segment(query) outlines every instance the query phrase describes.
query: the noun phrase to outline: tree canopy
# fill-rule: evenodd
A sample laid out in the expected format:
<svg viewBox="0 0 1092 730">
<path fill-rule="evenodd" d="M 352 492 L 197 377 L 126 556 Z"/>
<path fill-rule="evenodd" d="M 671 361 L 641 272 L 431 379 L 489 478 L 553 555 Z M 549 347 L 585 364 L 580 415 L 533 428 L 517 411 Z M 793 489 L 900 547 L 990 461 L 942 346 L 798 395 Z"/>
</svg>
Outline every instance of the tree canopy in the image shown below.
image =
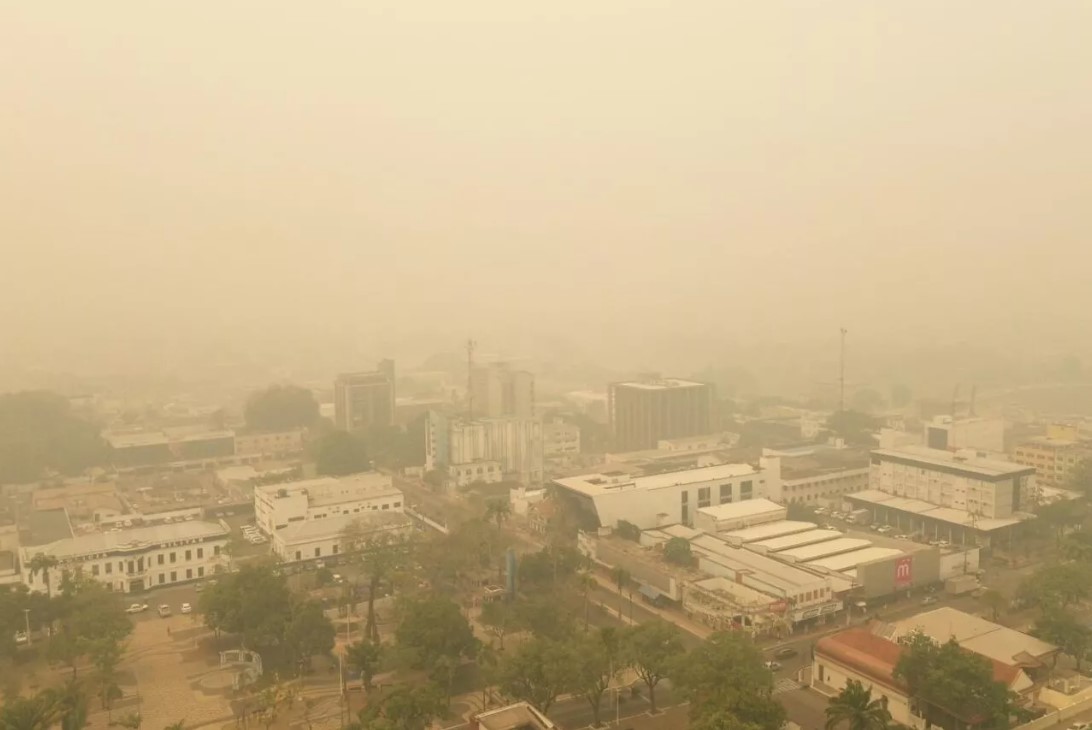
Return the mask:
<svg viewBox="0 0 1092 730">
<path fill-rule="evenodd" d="M 687 539 L 680 537 L 673 537 L 664 544 L 663 552 L 663 556 L 666 561 L 679 565 L 686 566 L 690 566 L 694 563 L 694 559 L 691 549 L 690 543 Z"/>
<path fill-rule="evenodd" d="M 358 435 L 342 430 L 331 430 L 320 437 L 314 444 L 314 456 L 316 463 L 316 470 L 319 474 L 333 476 L 342 476 L 368 470 L 371 466 L 365 441 Z"/>
<path fill-rule="evenodd" d="M 850 730 L 886 730 L 891 721 L 891 715 L 882 699 L 878 698 L 873 699 L 871 689 L 865 688 L 861 682 L 850 679 L 838 695 L 831 700 L 825 711 L 826 719 L 825 730 L 836 730 L 845 726 Z"/>
<path fill-rule="evenodd" d="M 764 669 L 762 655 L 751 639 L 740 632 L 718 632 L 709 637 L 705 642 L 677 660 L 671 675 L 674 683 L 690 701 L 690 713 L 692 721 L 705 722 L 707 717 L 720 713 L 729 713 L 743 723 L 767 730 L 780 730 L 785 718 L 784 708 L 772 698 L 773 681 L 772 674 Z"/>
<path fill-rule="evenodd" d="M 73 411 L 68 400 L 57 394 L 44 391 L 26 391 L 0 395 L 0 484 L 27 482 L 42 478 L 52 471 L 67 475 L 77 475 L 88 467 L 104 465 L 110 460 L 108 450 L 95 425 L 77 416 Z"/>
<path fill-rule="evenodd" d="M 680 632 L 676 626 L 660 619 L 630 627 L 623 633 L 621 645 L 624 659 L 634 670 L 648 688 L 651 712 L 656 712 L 655 690 L 658 683 L 668 676 L 685 652 Z"/>
<path fill-rule="evenodd" d="M 396 631 L 396 638 L 399 646 L 412 652 L 414 658 L 413 665 L 419 668 L 432 668 L 441 656 L 455 660 L 472 657 L 476 654 L 479 644 L 469 624 L 457 604 L 445 598 L 429 596 L 424 598 L 407 600 L 404 607 L 402 620 Z"/>
<path fill-rule="evenodd" d="M 319 419 L 319 405 L 311 391 L 305 388 L 293 385 L 275 384 L 253 393 L 247 399 L 244 410 L 244 417 L 248 428 L 260 431 L 281 431 L 313 425 Z"/>
<path fill-rule="evenodd" d="M 981 656 L 964 650 L 953 640 L 939 646 L 924 634 L 916 633 L 909 636 L 894 672 L 894 676 L 905 682 L 911 695 L 921 703 L 927 720 L 948 730 L 973 722 L 980 727 L 1000 730 L 1008 727 L 1011 706 L 1008 688 L 994 679 L 991 662 Z"/>
<path fill-rule="evenodd" d="M 574 668 L 578 663 L 571 644 L 536 637 L 520 645 L 516 650 L 506 654 L 496 669 L 496 683 L 505 694 L 515 699 L 527 701 L 544 712 L 548 712 L 558 696 L 574 687 Z"/>
</svg>

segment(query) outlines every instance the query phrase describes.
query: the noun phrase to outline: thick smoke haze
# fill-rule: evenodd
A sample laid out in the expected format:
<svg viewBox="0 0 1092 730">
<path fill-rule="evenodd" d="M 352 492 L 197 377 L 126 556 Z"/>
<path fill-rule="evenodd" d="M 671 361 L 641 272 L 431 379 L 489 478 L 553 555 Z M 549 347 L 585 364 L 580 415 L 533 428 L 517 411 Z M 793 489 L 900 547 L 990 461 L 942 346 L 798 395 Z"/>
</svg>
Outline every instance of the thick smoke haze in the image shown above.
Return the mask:
<svg viewBox="0 0 1092 730">
<path fill-rule="evenodd" d="M 1088 321 L 1092 153 L 1092 4 L 1084 1 L 654 2 L 643 0 L 287 2 L 8 2 L 0 4 L 0 226 L 0 358 L 12 373 L 41 366 L 71 372 L 217 366 L 218 361 L 283 356 L 287 368 L 310 357 L 336 371 L 377 356 L 420 357 L 474 335 L 510 352 L 656 367 L 699 367 L 747 348 L 834 347 L 840 325 L 871 349 L 962 341 L 1083 352 Z"/>
</svg>

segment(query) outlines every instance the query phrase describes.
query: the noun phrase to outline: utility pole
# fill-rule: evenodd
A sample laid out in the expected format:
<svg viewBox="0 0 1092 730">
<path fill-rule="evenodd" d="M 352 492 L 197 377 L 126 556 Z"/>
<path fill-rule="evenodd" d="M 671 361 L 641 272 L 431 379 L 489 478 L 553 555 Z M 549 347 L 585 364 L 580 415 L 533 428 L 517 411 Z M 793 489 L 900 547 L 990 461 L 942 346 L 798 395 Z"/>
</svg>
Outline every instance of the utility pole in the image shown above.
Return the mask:
<svg viewBox="0 0 1092 730">
<path fill-rule="evenodd" d="M 839 385 L 840 389 L 839 408 L 840 412 L 845 412 L 845 342 L 847 331 L 843 326 L 840 330 L 840 372 Z"/>
<path fill-rule="evenodd" d="M 466 344 L 468 373 L 467 380 L 467 386 L 468 420 L 473 420 L 473 390 L 472 386 L 473 370 L 473 354 L 477 344 L 473 339 L 468 339 Z"/>
<path fill-rule="evenodd" d="M 30 608 L 25 608 L 23 609 L 25 621 L 25 630 L 27 641 L 28 648 L 32 644 L 31 637 L 29 622 L 29 616 Z"/>
</svg>

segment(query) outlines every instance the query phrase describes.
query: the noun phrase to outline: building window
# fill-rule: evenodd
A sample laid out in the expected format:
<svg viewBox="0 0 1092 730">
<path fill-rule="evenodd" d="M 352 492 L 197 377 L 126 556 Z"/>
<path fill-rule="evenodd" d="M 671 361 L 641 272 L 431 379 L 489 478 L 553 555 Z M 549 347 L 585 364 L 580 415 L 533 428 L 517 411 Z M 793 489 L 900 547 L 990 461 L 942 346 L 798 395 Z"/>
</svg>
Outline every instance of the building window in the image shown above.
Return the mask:
<svg viewBox="0 0 1092 730">
<path fill-rule="evenodd" d="M 100 569 L 98 564 L 93 564 L 92 567 L 92 575 L 94 576 L 98 576 L 100 572 Z"/>
<path fill-rule="evenodd" d="M 158 583 L 160 584 L 164 584 L 165 582 L 165 574 L 161 573 L 159 574 L 158 575 Z"/>
<path fill-rule="evenodd" d="M 198 548 L 197 551 L 197 558 L 202 560 L 204 556 L 203 552 L 203 548 Z"/>
<path fill-rule="evenodd" d="M 174 563 L 176 562 L 176 554 L 175 552 L 171 552 L 169 556 L 169 562 L 173 564 Z"/>
<path fill-rule="evenodd" d="M 186 577 L 187 579 L 191 579 L 193 577 L 193 573 L 192 569 L 187 568 L 189 569 L 186 569 Z"/>
<path fill-rule="evenodd" d="M 171 571 L 170 574 L 170 581 L 174 583 L 177 579 L 177 572 L 175 571 Z"/>
<path fill-rule="evenodd" d="M 394 508 L 398 508 L 401 507 L 401 502 L 396 502 L 392 504 Z"/>
<path fill-rule="evenodd" d="M 197 573 L 198 577 L 203 577 L 204 575 L 204 568 L 205 567 L 201 566 L 197 568 Z"/>
<path fill-rule="evenodd" d="M 732 484 L 729 483 L 720 485 L 719 490 L 719 500 L 720 504 L 732 503 Z"/>
<path fill-rule="evenodd" d="M 158 554 L 157 557 L 157 564 L 159 565 L 163 565 L 164 563 L 164 555 L 162 554 Z"/>
<path fill-rule="evenodd" d="M 109 562 L 108 562 L 106 563 L 105 564 L 105 574 L 112 574 L 113 564 Z"/>
<path fill-rule="evenodd" d="M 192 551 L 190 550 L 186 550 L 185 553 L 185 559 L 188 563 L 192 558 Z"/>
<path fill-rule="evenodd" d="M 338 554 L 339 552 L 339 546 L 338 544 L 334 544 L 332 548 L 332 553 L 334 554 Z"/>
<path fill-rule="evenodd" d="M 316 547 L 315 549 L 314 547 L 314 557 L 320 557 L 321 555 L 321 549 L 320 547 Z"/>
<path fill-rule="evenodd" d="M 295 554 L 295 559 L 298 561 L 302 559 L 301 551 L 296 551 Z"/>
<path fill-rule="evenodd" d="M 749 480 L 741 482 L 741 500 L 746 500 L 752 498 L 753 494 L 753 482 Z"/>
<path fill-rule="evenodd" d="M 385 503 L 385 504 L 382 505 L 382 510 L 388 510 L 390 506 L 390 505 Z"/>
<path fill-rule="evenodd" d="M 710 506 L 711 500 L 710 494 L 712 489 L 708 487 L 704 487 L 698 489 L 698 507 L 701 508 Z"/>
</svg>

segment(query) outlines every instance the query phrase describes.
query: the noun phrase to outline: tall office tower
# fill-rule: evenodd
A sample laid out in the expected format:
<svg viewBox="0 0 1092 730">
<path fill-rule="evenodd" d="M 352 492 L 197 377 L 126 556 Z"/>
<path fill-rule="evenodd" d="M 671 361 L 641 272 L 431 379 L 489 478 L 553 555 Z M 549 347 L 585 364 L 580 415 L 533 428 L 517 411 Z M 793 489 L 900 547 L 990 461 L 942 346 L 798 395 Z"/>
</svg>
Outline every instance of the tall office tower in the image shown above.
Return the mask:
<svg viewBox="0 0 1092 730">
<path fill-rule="evenodd" d="M 534 417 L 534 377 L 532 373 L 520 370 L 512 370 L 507 363 L 490 363 L 476 366 L 472 370 L 470 383 L 472 400 L 471 407 L 474 416 L 489 417 L 515 416 L 523 418 Z"/>
<path fill-rule="evenodd" d="M 356 432 L 365 431 L 374 426 L 389 426 L 394 424 L 395 400 L 395 378 L 394 361 L 388 359 L 380 362 L 375 371 L 340 374 L 335 381 L 335 425 L 340 429 Z"/>
<path fill-rule="evenodd" d="M 658 440 L 700 435 L 711 432 L 711 413 L 713 388 L 710 384 L 650 376 L 640 381 L 611 383 L 608 392 L 608 414 L 615 441 L 614 448 L 619 451 L 629 451 L 656 448 Z"/>
</svg>

